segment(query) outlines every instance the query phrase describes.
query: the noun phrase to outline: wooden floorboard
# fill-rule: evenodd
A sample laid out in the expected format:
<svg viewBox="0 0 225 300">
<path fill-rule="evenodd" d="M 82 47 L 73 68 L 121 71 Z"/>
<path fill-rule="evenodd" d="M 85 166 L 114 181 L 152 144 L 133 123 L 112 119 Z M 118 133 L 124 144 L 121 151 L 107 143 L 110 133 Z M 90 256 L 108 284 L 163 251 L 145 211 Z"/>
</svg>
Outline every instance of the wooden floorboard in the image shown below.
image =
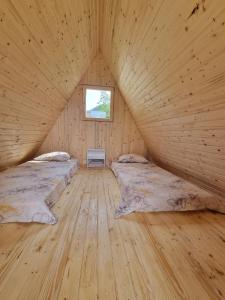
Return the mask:
<svg viewBox="0 0 225 300">
<path fill-rule="evenodd" d="M 116 180 L 110 170 L 83 170 L 78 171 L 58 202 L 54 210 L 59 219 L 57 225 L 25 224 L 0 224 L 0 299 L 9 300 L 34 300 L 38 299 L 81 300 L 95 299 L 110 300 L 118 299 L 122 300 L 163 299 L 189 299 L 193 300 L 225 299 L 225 215 L 208 212 L 172 213 L 137 213 L 118 219 L 114 219 L 114 210 L 120 198 L 120 193 Z"/>
</svg>

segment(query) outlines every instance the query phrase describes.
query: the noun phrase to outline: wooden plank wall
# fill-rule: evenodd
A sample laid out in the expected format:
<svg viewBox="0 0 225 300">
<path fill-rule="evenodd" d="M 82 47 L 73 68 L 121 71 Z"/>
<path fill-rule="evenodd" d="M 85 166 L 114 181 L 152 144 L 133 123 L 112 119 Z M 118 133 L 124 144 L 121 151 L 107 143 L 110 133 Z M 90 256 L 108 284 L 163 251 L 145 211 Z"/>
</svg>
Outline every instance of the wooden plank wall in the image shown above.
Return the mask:
<svg viewBox="0 0 225 300">
<path fill-rule="evenodd" d="M 178 171 L 182 174 L 188 174 L 190 178 L 197 179 L 212 189 L 224 195 L 225 189 L 225 1 L 221 0 L 177 0 L 171 1 L 155 0 L 151 1 L 143 0 L 117 0 L 113 1 L 105 0 L 101 2 L 101 50 L 110 68 L 144 138 L 150 152 L 155 159 L 171 170 Z"/>
<path fill-rule="evenodd" d="M 98 30 L 99 18 L 98 1 L 92 0 L 62 0 L 41 1 L 29 0 L 1 0 L 0 11 L 0 169 L 15 164 L 25 159 L 39 147 L 44 138 L 68 100 L 99 48 Z"/>
<path fill-rule="evenodd" d="M 106 66 L 101 54 L 98 54 L 82 79 L 68 103 L 46 138 L 39 151 L 39 153 L 43 153 L 51 151 L 55 151 L 59 150 L 68 152 L 78 159 L 82 165 L 86 163 L 86 153 L 88 148 L 105 148 L 107 156 L 107 163 L 116 158 L 123 153 L 135 152 L 146 156 L 146 149 L 145 144 L 136 126 L 125 102 L 119 91 L 111 74 Z M 93 85 L 111 86 L 115 88 L 114 97 L 114 111 L 113 122 L 100 122 L 83 120 L 83 84 Z"/>
</svg>

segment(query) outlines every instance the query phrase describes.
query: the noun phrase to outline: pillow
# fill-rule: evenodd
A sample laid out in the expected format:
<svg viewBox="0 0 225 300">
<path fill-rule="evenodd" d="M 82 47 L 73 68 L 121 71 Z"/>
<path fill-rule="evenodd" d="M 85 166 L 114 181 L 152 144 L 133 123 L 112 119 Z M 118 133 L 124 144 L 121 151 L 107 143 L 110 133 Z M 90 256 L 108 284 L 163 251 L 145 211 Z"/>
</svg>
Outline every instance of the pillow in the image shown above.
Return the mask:
<svg viewBox="0 0 225 300">
<path fill-rule="evenodd" d="M 34 159 L 34 160 L 39 161 L 68 161 L 70 159 L 70 155 L 68 153 L 64 152 L 51 152 L 49 153 L 43 154 L 35 158 Z"/>
<path fill-rule="evenodd" d="M 148 163 L 148 160 L 142 156 L 137 154 L 123 154 L 125 155 L 121 155 L 118 159 L 118 162 L 123 163 Z"/>
</svg>

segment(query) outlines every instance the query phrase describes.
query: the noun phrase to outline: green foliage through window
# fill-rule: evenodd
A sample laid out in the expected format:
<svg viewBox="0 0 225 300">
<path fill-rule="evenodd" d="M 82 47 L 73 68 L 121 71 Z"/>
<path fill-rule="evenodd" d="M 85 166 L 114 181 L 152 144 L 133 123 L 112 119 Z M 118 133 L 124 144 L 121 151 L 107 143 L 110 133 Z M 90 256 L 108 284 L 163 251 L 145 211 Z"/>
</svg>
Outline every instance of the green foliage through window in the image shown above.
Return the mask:
<svg viewBox="0 0 225 300">
<path fill-rule="evenodd" d="M 103 119 L 110 120 L 111 118 L 111 104 L 112 98 L 111 100 L 112 95 L 112 91 L 109 89 L 110 90 L 102 89 L 96 89 L 86 88 L 86 94 L 85 102 L 86 100 L 85 107 L 85 114 L 86 118 L 95 119 Z"/>
</svg>

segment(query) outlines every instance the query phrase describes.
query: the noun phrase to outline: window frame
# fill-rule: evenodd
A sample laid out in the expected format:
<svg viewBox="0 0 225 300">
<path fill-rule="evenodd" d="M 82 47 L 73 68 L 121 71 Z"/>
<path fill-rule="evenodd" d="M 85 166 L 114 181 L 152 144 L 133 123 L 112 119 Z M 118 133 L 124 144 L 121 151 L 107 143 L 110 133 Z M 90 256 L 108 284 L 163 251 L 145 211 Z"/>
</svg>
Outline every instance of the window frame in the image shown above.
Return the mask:
<svg viewBox="0 0 225 300">
<path fill-rule="evenodd" d="M 83 120 L 87 121 L 104 122 L 111 122 L 113 121 L 114 107 L 114 87 L 110 86 L 90 85 L 83 85 Z M 110 107 L 110 117 L 109 119 L 101 118 L 91 118 L 86 116 L 86 91 L 87 89 L 102 90 L 110 91 L 111 92 Z"/>
</svg>

